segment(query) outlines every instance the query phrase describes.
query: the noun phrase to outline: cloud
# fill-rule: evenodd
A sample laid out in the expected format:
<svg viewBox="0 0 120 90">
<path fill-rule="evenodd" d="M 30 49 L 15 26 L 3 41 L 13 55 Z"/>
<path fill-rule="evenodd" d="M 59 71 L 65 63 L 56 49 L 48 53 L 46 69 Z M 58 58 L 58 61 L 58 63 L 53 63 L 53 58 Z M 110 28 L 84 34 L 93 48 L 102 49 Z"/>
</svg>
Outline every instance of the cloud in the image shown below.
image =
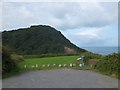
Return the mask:
<svg viewBox="0 0 120 90">
<path fill-rule="evenodd" d="M 116 30 L 115 28 L 113 29 L 114 31 L 111 30 L 109 26 L 105 26 L 107 27 L 103 27 L 99 28 L 100 27 L 94 28 L 96 27 L 92 28 L 94 27 L 86 28 L 77 28 L 79 29 L 75 31 L 77 32 L 68 33 L 64 33 L 67 38 L 71 40 L 71 42 L 81 47 L 81 46 L 83 47 L 87 47 L 102 46 L 116 46 L 118 45 L 118 41 L 117 37 L 118 38 L 117 34 L 119 33 L 115 32 L 117 33 L 113 32 Z"/>
<path fill-rule="evenodd" d="M 27 7 L 22 6 L 17 3 L 12 4 L 14 3 L 4 3 L 3 6 L 3 30 L 4 28 L 7 29 L 11 29 L 16 28 L 23 27 L 27 26 L 25 27 L 32 25 L 30 24 L 32 21 L 33 14 L 30 10 L 29 11 Z"/>
<path fill-rule="evenodd" d="M 119 0 L 68 0 L 70 1 L 66 0 L 56 0 L 58 1 L 54 0 L 43 0 L 45 1 L 41 0 L 4 0 L 4 2 L 119 2 Z"/>
<path fill-rule="evenodd" d="M 3 19 L 4 23 L 3 28 L 6 29 L 11 28 L 24 27 L 28 26 L 32 24 L 47 24 L 55 27 L 58 29 L 63 30 L 74 29 L 80 27 L 102 27 L 108 25 L 115 22 L 112 21 L 115 21 L 116 18 L 114 17 L 117 17 L 115 11 L 116 11 L 114 8 L 113 12 L 110 12 L 108 7 L 102 6 L 102 4 L 98 2 L 94 2 L 90 3 L 86 2 L 74 3 L 67 3 L 63 2 L 59 3 L 55 2 L 51 3 L 53 2 L 44 3 L 46 2 L 42 2 L 38 3 L 5 3 L 4 6 Z M 111 3 L 110 5 L 112 6 Z"/>
<path fill-rule="evenodd" d="M 93 46 L 97 44 L 98 46 L 101 42 L 102 44 L 105 40 L 105 38 L 100 36 L 102 36 L 102 32 L 101 34 L 102 30 L 98 28 L 85 28 L 84 31 L 83 31 L 76 33 L 70 35 L 69 37 L 73 42 L 74 40 L 74 44 L 75 42 L 78 46 L 82 45 L 80 46 Z"/>
<path fill-rule="evenodd" d="M 62 5 L 62 7 L 56 7 L 56 8 L 53 13 L 54 18 L 53 16 L 52 20 L 50 20 L 50 23 L 54 25 L 54 23 L 56 27 L 61 29 L 63 30 L 72 29 L 80 27 L 103 27 L 103 26 L 111 24 L 115 18 L 113 14 L 111 17 L 111 13 L 108 12 L 105 8 L 106 7 L 102 7 L 100 3 L 95 2 L 93 3 L 70 3 Z M 56 5 L 59 6 L 58 2 Z"/>
<path fill-rule="evenodd" d="M 89 29 L 88 29 L 82 32 L 76 34 L 76 35 L 86 38 L 86 37 L 89 38 L 98 38 L 98 34 L 102 31 L 99 29 L 95 28 L 91 28 Z"/>
</svg>

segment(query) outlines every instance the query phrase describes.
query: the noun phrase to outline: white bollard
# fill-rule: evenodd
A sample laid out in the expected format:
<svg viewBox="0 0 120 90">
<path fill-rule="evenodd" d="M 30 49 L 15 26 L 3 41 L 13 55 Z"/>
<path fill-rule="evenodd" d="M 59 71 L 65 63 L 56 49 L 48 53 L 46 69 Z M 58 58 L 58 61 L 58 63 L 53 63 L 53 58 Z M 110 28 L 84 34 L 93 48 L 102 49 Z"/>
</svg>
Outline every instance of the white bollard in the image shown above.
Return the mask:
<svg viewBox="0 0 120 90">
<path fill-rule="evenodd" d="M 54 67 L 56 64 L 53 64 Z"/>
<path fill-rule="evenodd" d="M 50 64 L 46 65 L 49 67 L 50 67 Z"/>
<path fill-rule="evenodd" d="M 62 65 L 65 67 L 66 67 L 66 64 Z"/>
<path fill-rule="evenodd" d="M 63 65 L 59 64 L 59 68 L 60 67 Z"/>
<path fill-rule="evenodd" d="M 45 67 L 45 65 L 42 65 L 42 67 Z"/>
<path fill-rule="evenodd" d="M 79 64 L 80 67 L 82 67 L 82 64 Z"/>
<path fill-rule="evenodd" d="M 36 64 L 36 69 L 38 66 L 38 64 Z"/>
<path fill-rule="evenodd" d="M 32 65 L 32 69 L 33 68 L 36 66 Z"/>
<path fill-rule="evenodd" d="M 24 65 L 24 69 L 25 68 L 28 66 Z"/>
<path fill-rule="evenodd" d="M 70 68 L 71 67 L 74 65 L 70 64 Z"/>
</svg>

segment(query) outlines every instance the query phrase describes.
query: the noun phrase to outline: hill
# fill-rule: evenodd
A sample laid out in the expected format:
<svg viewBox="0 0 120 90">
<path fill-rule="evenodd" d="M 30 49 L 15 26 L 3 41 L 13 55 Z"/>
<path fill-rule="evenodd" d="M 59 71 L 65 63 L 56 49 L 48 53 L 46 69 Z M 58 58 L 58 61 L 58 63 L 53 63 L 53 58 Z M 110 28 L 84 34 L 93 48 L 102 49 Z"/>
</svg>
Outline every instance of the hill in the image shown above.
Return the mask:
<svg viewBox="0 0 120 90">
<path fill-rule="evenodd" d="M 55 28 L 49 26 L 43 25 L 38 25 L 36 26 L 32 26 L 28 28 L 23 28 L 15 30 L 7 31 L 2 32 L 2 37 L 3 45 L 8 46 L 18 52 L 22 54 L 74 54 L 79 53 L 87 51 L 78 47 L 72 43 L 64 36 L 63 36 L 61 32 L 56 30 Z"/>
</svg>

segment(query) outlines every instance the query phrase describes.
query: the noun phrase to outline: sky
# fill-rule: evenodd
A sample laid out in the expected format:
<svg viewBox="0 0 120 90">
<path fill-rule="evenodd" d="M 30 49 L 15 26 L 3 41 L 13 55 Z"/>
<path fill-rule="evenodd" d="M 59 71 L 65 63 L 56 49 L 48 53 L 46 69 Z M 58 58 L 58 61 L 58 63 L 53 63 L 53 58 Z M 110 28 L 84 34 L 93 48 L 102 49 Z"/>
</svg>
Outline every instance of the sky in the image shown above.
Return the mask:
<svg viewBox="0 0 120 90">
<path fill-rule="evenodd" d="M 1 25 L 2 23 L 1 31 L 8 30 L 16 29 L 25 27 L 29 27 L 32 25 L 49 25 L 53 27 L 62 32 L 63 35 L 67 37 L 70 41 L 80 47 L 92 47 L 117 46 L 118 44 L 118 3 L 116 2 L 87 2 L 89 1 L 83 2 L 29 2 L 26 0 L 23 1 L 25 2 L 10 1 L 8 2 L 5 0 L 6 1 L 2 2 L 2 12 L 0 11 L 2 14 L 0 18 L 2 18 L 2 22 L 0 22 Z"/>
</svg>

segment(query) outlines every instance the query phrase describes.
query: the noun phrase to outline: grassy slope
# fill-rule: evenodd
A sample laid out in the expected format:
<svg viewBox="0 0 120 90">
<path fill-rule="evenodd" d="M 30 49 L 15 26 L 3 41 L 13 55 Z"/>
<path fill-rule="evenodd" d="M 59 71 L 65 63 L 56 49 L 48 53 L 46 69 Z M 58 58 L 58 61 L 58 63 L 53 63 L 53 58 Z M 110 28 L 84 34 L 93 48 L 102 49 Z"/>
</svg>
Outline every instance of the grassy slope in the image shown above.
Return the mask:
<svg viewBox="0 0 120 90">
<path fill-rule="evenodd" d="M 26 64 L 26 63 L 31 65 L 36 64 L 49 64 L 47 63 L 51 64 L 55 64 L 54 63 L 58 64 L 71 63 L 75 63 L 77 58 L 79 57 L 77 56 L 60 56 L 56 57 L 52 57 L 38 58 L 29 58 L 24 60 L 26 61 L 20 63 L 22 64 Z"/>
</svg>

